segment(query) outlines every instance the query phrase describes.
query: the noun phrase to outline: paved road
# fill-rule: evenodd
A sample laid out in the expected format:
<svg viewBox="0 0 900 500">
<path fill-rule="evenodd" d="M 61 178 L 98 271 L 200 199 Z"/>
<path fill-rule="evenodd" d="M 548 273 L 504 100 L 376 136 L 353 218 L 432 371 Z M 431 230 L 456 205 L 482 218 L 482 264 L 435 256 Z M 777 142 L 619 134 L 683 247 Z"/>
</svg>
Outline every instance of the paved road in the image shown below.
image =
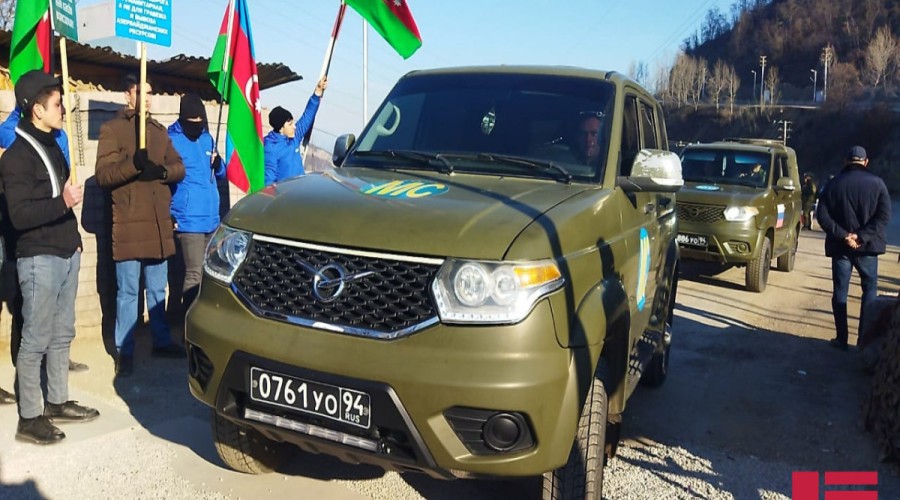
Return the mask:
<svg viewBox="0 0 900 500">
<path fill-rule="evenodd" d="M 900 498 L 900 479 L 895 471 L 879 463 L 872 438 L 861 429 L 860 405 L 868 385 L 854 354 L 829 350 L 825 341 L 832 336 L 829 263 L 822 255 L 822 232 L 804 232 L 796 269 L 789 274 L 772 271 L 768 290 L 761 295 L 742 291 L 743 270 L 686 264 L 680 286 L 670 379 L 661 389 L 638 389 L 627 410 L 620 456 L 607 468 L 607 498 L 789 498 L 793 470 L 879 470 L 880 498 Z M 135 376 L 124 383 L 113 383 L 112 362 L 96 332 L 82 332 L 73 347 L 73 358 L 90 364 L 91 371 L 70 376 L 72 397 L 101 410 L 101 419 L 91 423 L 66 425 L 67 439 L 60 444 L 43 448 L 14 441 L 15 407 L 0 407 L 0 498 L 308 498 L 312 499 L 539 498 L 539 478 L 510 481 L 435 481 L 420 475 L 386 473 L 374 467 L 346 465 L 327 457 L 305 455 L 277 474 L 251 477 L 228 471 L 214 453 L 207 422 L 208 412 L 187 393 L 183 362 L 148 358 L 149 345 L 139 344 Z M 881 260 L 882 293 L 900 290 L 900 264 L 896 263 L 897 246 Z M 3 356 L 0 363 L 0 385 L 10 387 L 13 371 Z M 858 282 L 850 292 L 859 295 Z"/>
</svg>

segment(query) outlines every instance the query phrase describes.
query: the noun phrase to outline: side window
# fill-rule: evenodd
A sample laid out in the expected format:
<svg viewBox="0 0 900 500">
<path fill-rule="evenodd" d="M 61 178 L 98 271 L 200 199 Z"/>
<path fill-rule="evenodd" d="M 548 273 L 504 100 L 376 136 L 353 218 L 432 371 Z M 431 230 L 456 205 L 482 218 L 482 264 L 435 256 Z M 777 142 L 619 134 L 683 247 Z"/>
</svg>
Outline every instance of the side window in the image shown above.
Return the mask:
<svg viewBox="0 0 900 500">
<path fill-rule="evenodd" d="M 638 116 L 637 99 L 633 96 L 626 96 L 624 110 L 622 138 L 622 142 L 620 151 L 622 160 L 620 175 L 625 176 L 630 176 L 634 160 L 638 152 L 641 148 L 640 143 L 639 123 Z"/>
<path fill-rule="evenodd" d="M 643 141 L 643 148 L 659 149 L 659 141 L 657 135 L 657 131 L 656 120 L 654 116 L 653 108 L 645 102 L 641 100 L 640 105 L 640 110 L 641 126 Z"/>
<path fill-rule="evenodd" d="M 776 182 L 782 177 L 790 176 L 787 170 L 787 164 L 786 157 L 782 156 L 777 156 L 775 164 L 774 182 Z"/>
</svg>

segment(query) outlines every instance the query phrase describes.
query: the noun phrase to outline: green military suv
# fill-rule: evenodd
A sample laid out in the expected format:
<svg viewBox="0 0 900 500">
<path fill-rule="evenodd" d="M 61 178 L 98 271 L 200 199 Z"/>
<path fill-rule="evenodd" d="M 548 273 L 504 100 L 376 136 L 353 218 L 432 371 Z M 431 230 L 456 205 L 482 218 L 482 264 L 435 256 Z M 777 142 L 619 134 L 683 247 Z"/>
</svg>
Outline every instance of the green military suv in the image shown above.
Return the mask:
<svg viewBox="0 0 900 500">
<path fill-rule="evenodd" d="M 678 240 L 683 258 L 746 266 L 746 289 L 761 293 L 766 287 L 772 258 L 777 258 L 777 270 L 788 272 L 793 270 L 800 232 L 801 196 L 798 164 L 794 150 L 778 141 L 762 139 L 730 139 L 719 142 L 689 145 L 682 152 L 684 187 L 679 193 L 677 205 L 679 224 Z"/>
<path fill-rule="evenodd" d="M 283 181 L 245 198 L 232 209 L 208 246 L 201 294 L 187 316 L 187 337 L 191 393 L 212 408 L 213 437 L 222 460 L 236 470 L 255 473 L 273 470 L 296 448 L 402 472 L 419 471 L 438 478 L 543 475 L 545 498 L 600 498 L 605 457 L 614 455 L 623 410 L 639 379 L 656 386 L 666 379 L 678 266 L 675 193 L 683 183 L 679 158 L 668 150 L 662 110 L 650 94 L 620 74 L 567 67 L 497 67 L 415 71 L 398 81 L 359 138 L 347 134 L 336 141 L 333 171 Z"/>
</svg>

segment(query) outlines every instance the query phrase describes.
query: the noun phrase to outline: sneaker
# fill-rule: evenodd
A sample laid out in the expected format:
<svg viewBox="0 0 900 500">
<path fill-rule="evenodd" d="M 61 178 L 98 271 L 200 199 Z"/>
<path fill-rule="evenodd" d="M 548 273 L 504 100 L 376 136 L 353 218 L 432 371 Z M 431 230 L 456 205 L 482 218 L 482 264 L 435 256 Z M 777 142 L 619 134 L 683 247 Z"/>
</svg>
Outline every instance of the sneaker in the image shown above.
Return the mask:
<svg viewBox="0 0 900 500">
<path fill-rule="evenodd" d="M 44 417 L 48 417 L 54 421 L 75 422 L 84 422 L 96 419 L 99 415 L 99 411 L 95 409 L 80 405 L 75 401 L 68 401 L 61 404 L 46 403 L 44 410 Z"/>
<path fill-rule="evenodd" d="M 154 347 L 152 351 L 152 356 L 156 357 L 167 358 L 186 358 L 186 352 L 184 348 L 176 344 L 173 343 L 166 346 L 160 347 Z"/>
<path fill-rule="evenodd" d="M 15 395 L 1 388 L 0 389 L 0 404 L 12 404 L 16 403 Z"/>
<path fill-rule="evenodd" d="M 115 373 L 117 377 L 127 377 L 133 374 L 133 357 L 128 355 L 121 355 L 121 354 L 117 356 L 115 366 Z"/>
<path fill-rule="evenodd" d="M 20 441 L 24 441 L 39 444 L 49 444 L 57 442 L 65 438 L 65 434 L 60 429 L 53 425 L 51 420 L 44 416 L 39 416 L 31 419 L 20 418 L 17 426 L 16 439 Z"/>
<path fill-rule="evenodd" d="M 68 370 L 71 372 L 83 372 L 89 370 L 89 366 L 83 363 L 78 362 L 70 360 L 69 362 L 69 366 Z"/>
<path fill-rule="evenodd" d="M 829 341 L 830 346 L 837 349 L 841 350 L 846 351 L 848 350 L 848 346 L 847 342 L 842 341 L 836 338 L 834 338 Z"/>
</svg>

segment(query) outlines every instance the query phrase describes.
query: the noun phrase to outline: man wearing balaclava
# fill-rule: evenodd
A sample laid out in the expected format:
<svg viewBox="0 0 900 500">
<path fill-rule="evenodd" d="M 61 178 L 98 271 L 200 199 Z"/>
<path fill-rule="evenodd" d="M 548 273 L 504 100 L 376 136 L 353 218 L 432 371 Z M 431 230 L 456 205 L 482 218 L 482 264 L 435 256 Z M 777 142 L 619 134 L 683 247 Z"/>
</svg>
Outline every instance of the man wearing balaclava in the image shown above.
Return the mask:
<svg viewBox="0 0 900 500">
<path fill-rule="evenodd" d="M 179 291 L 170 286 L 170 294 L 180 299 L 180 303 L 174 303 L 170 298 L 169 313 L 183 314 L 194 300 L 199 290 L 206 245 L 219 224 L 219 194 L 216 180 L 225 177 L 226 167 L 216 150 L 214 141 L 209 132 L 206 109 L 200 97 L 194 94 L 185 94 L 181 100 L 178 120 L 168 127 L 168 133 L 175 149 L 181 155 L 185 168 L 184 180 L 170 186 L 172 193 L 171 214 L 175 222 L 176 259 L 183 265 L 184 281 Z"/>
<path fill-rule="evenodd" d="M 317 84 L 314 93 L 310 98 L 302 115 L 294 124 L 292 114 L 284 108 L 277 106 L 269 112 L 269 120 L 272 130 L 264 139 L 265 175 L 265 186 L 282 180 L 305 174 L 300 151 L 301 141 L 312 126 L 320 103 L 320 99 L 327 86 L 327 77 L 323 77 Z"/>
</svg>

